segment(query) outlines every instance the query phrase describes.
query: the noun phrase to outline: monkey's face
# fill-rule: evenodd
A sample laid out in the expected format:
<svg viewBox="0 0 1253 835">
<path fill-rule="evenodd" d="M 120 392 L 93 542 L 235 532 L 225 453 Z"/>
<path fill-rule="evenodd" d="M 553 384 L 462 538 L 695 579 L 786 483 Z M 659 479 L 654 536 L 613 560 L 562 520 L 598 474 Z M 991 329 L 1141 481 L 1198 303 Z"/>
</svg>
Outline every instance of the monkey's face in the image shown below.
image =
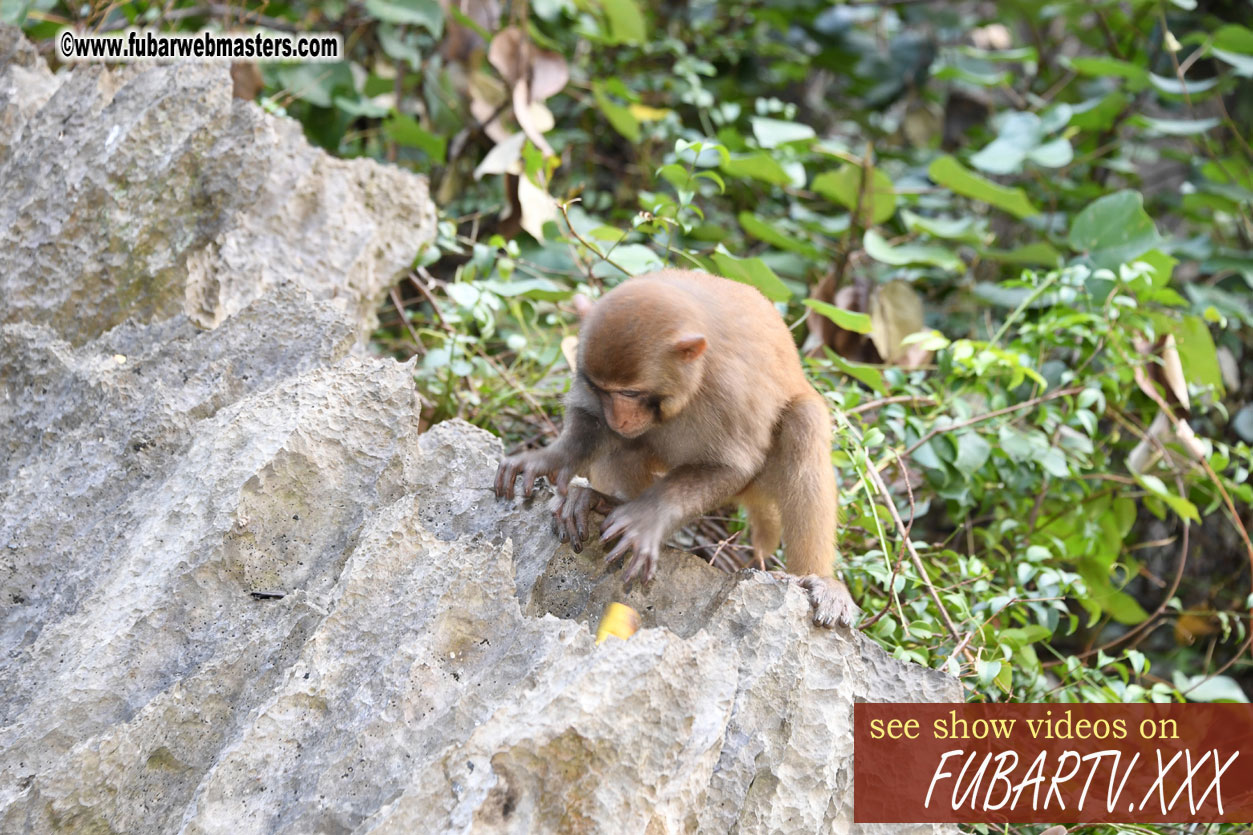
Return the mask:
<svg viewBox="0 0 1253 835">
<path fill-rule="evenodd" d="M 597 397 L 607 426 L 618 435 L 632 440 L 682 411 L 701 384 L 707 345 L 698 308 L 682 290 L 657 282 L 631 280 L 616 288 L 595 304 L 586 319 L 580 339 L 578 364 L 581 379 Z"/>
<path fill-rule="evenodd" d="M 656 406 L 656 396 L 643 391 L 629 389 L 616 391 L 600 391 L 599 396 L 603 413 L 607 424 L 611 430 L 622 437 L 630 439 L 638 437 L 653 427 L 659 416 Z"/>
<path fill-rule="evenodd" d="M 679 413 L 688 402 L 699 385 L 703 363 L 701 357 L 706 345 L 704 336 L 687 335 L 674 340 L 663 350 L 651 352 L 646 363 L 630 362 L 631 352 L 614 354 L 614 363 L 607 365 L 586 357 L 582 379 L 597 396 L 606 423 L 613 432 L 627 439 L 638 438 L 657 424 Z"/>
</svg>

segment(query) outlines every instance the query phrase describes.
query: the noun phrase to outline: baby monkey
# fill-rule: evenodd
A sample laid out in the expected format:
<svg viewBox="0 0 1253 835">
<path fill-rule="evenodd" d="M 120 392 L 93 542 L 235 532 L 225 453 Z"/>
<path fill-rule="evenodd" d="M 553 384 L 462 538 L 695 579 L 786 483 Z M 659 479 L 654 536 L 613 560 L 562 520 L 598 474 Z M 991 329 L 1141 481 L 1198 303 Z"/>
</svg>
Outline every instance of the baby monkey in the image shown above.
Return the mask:
<svg viewBox="0 0 1253 835">
<path fill-rule="evenodd" d="M 600 539 L 618 542 L 606 555 L 607 563 L 632 552 L 623 577 L 651 580 L 663 544 L 686 520 L 735 500 L 748 511 L 755 564 L 761 569 L 783 539 L 787 568 L 808 592 L 819 626 L 852 625 L 858 612 L 844 584 L 834 578 L 836 486 L 830 459 L 830 416 L 826 403 L 805 378 L 791 334 L 775 308 L 753 287 L 705 273 L 665 270 L 629 279 L 597 301 L 586 315 L 580 334 L 576 376 L 566 400 L 565 422 L 559 438 L 550 446 L 505 458 L 496 474 L 495 493 L 513 499 L 517 477 L 523 476 L 522 495 L 531 496 L 537 478 L 544 475 L 559 493 L 554 508 L 559 534 L 578 550 L 588 537 L 588 513 L 605 513 Z M 587 476 L 590 487 L 569 484 L 575 475 Z"/>
</svg>

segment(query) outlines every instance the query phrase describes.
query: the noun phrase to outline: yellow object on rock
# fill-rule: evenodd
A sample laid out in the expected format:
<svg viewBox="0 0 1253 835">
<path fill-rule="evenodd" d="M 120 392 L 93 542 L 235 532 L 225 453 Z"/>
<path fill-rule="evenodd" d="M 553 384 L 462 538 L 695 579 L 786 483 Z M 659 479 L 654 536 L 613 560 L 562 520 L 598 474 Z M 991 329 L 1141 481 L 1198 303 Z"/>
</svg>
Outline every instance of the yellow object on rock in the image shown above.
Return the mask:
<svg viewBox="0 0 1253 835">
<path fill-rule="evenodd" d="M 639 629 L 641 620 L 637 611 L 627 605 L 615 602 L 611 602 L 606 609 L 597 629 L 596 644 L 602 644 L 610 635 L 623 639 L 627 639 Z"/>
</svg>

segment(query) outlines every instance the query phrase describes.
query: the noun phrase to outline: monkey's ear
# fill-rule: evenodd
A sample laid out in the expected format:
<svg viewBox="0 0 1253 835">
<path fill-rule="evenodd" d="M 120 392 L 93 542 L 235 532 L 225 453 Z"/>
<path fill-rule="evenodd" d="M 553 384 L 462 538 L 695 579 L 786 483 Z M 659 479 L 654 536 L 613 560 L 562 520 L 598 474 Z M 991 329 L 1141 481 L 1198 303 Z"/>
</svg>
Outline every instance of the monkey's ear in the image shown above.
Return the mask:
<svg viewBox="0 0 1253 835">
<path fill-rule="evenodd" d="M 680 359 L 686 362 L 694 360 L 703 354 L 707 346 L 707 342 L 704 336 L 700 334 L 686 334 L 677 339 L 673 347 L 674 351 L 678 354 Z"/>
</svg>

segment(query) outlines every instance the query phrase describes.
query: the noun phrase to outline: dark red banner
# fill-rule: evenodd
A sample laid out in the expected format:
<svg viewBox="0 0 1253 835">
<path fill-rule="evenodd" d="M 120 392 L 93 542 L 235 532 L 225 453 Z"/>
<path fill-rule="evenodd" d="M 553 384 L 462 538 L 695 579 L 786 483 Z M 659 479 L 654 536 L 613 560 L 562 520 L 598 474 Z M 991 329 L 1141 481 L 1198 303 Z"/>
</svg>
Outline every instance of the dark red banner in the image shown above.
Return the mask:
<svg viewBox="0 0 1253 835">
<path fill-rule="evenodd" d="M 1244 704 L 1115 705 L 1111 704 L 856 704 L 854 715 L 855 774 L 854 821 L 864 823 L 1120 823 L 1253 822 L 1253 706 Z"/>
</svg>

